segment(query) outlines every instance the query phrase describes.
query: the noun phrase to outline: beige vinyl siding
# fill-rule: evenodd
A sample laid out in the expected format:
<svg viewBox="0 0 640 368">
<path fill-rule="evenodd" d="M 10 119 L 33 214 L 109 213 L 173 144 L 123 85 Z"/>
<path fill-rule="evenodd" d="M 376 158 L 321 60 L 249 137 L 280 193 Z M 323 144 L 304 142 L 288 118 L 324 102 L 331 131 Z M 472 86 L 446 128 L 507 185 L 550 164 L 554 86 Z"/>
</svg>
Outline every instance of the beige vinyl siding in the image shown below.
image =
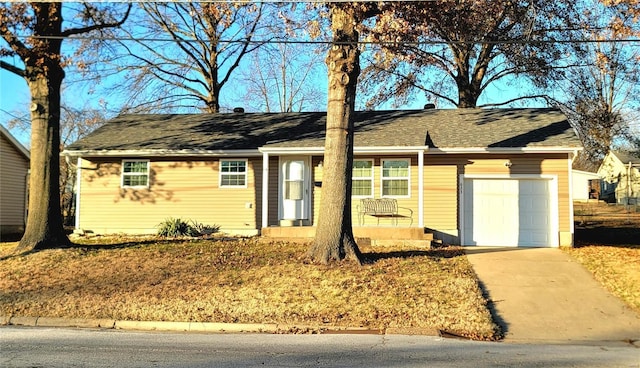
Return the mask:
<svg viewBox="0 0 640 368">
<path fill-rule="evenodd" d="M 247 188 L 219 188 L 219 159 L 203 160 L 196 159 L 180 161 L 150 158 L 149 189 L 121 188 L 121 160 L 83 160 L 80 209 L 80 228 L 98 233 L 144 233 L 155 232 L 157 224 L 169 217 L 194 220 L 209 225 L 219 225 L 223 231 L 255 231 L 259 219 L 261 198 L 256 195 L 255 184 L 261 185 L 261 180 L 255 176 L 261 174 L 261 159 L 249 159 L 247 167 Z"/>
<path fill-rule="evenodd" d="M 424 177 L 424 226 L 431 229 L 450 230 L 458 228 L 458 171 L 457 166 L 454 161 L 435 157 L 428 156 L 425 160 Z"/>
<path fill-rule="evenodd" d="M 100 233 L 112 233 L 116 232 L 139 233 L 155 232 L 157 224 L 169 217 L 178 217 L 195 220 L 209 225 L 218 224 L 224 229 L 254 231 L 261 226 L 262 157 L 248 159 L 247 188 L 219 188 L 218 159 L 189 159 L 182 161 L 150 158 L 150 188 L 139 190 L 120 187 L 120 168 L 122 159 L 105 159 L 83 160 L 79 228 Z M 457 237 L 459 217 L 459 179 L 461 174 L 494 174 L 498 175 L 534 174 L 553 175 L 557 177 L 559 201 L 559 232 L 570 232 L 568 158 L 566 154 L 548 155 L 535 154 L 503 155 L 484 154 L 476 155 L 426 155 L 424 173 L 424 226 L 436 230 L 445 230 Z M 374 198 L 381 198 L 381 159 L 410 159 L 410 196 L 406 198 L 397 198 L 399 206 L 413 209 L 413 227 L 418 226 L 418 177 L 417 156 L 408 154 L 400 156 L 358 155 L 357 159 L 374 159 Z M 269 226 L 278 226 L 279 158 L 273 155 L 269 160 Z M 316 226 L 322 193 L 322 156 L 315 156 L 311 158 L 312 182 L 312 223 Z M 353 198 L 352 203 L 352 221 L 354 226 L 358 226 L 358 212 L 359 198 Z M 509 169 L 504 164 L 508 159 L 513 165 Z M 391 225 L 384 219 L 380 224 L 384 226 Z M 399 226 L 408 226 L 408 221 L 401 222 Z M 367 219 L 368 226 L 375 223 Z"/>
<path fill-rule="evenodd" d="M 29 167 L 29 161 L 4 135 L 0 135 L 0 232 L 7 233 L 22 231 L 24 226 L 26 206 L 27 175 Z"/>
<path fill-rule="evenodd" d="M 404 156 L 380 156 L 368 155 L 356 156 L 355 159 L 368 159 L 373 160 L 373 178 L 374 182 L 373 189 L 373 198 L 381 198 L 381 165 L 382 159 L 410 159 L 410 196 L 407 198 L 397 198 L 398 206 L 402 207 L 409 208 L 413 211 L 413 227 L 417 226 L 418 222 L 418 179 L 417 156 L 408 154 Z M 321 200 L 322 190 L 321 186 L 323 171 L 319 164 L 321 157 L 312 157 L 313 187 L 313 224 L 317 225 L 318 214 Z M 358 212 L 361 198 L 356 197 L 351 200 L 352 210 L 352 226 L 359 226 Z M 370 226 L 376 223 L 374 218 L 367 218 L 365 225 Z M 384 226 L 391 225 L 390 220 L 380 220 L 380 226 Z M 410 221 L 404 220 L 399 220 L 399 226 L 408 226 Z"/>
<path fill-rule="evenodd" d="M 373 198 L 382 198 L 382 188 L 381 184 L 382 178 L 382 160 L 401 160 L 408 159 L 410 163 L 409 168 L 410 173 L 409 178 L 409 197 L 397 197 L 398 206 L 411 209 L 413 212 L 411 226 L 415 227 L 418 223 L 418 177 L 417 158 L 415 154 L 409 154 L 400 156 L 369 156 L 365 155 L 355 157 L 358 159 L 373 159 L 373 178 L 374 182 L 373 189 Z M 358 226 L 359 222 L 358 215 L 358 210 L 360 203 L 360 198 L 352 198 L 352 222 L 354 226 Z M 382 219 L 379 226 L 392 226 L 391 221 Z M 406 220 L 399 220 L 398 226 L 409 226 L 410 221 Z M 374 219 L 366 218 L 365 225 L 369 226 L 376 223 Z"/>
<path fill-rule="evenodd" d="M 425 227 L 435 229 L 457 229 L 459 217 L 458 210 L 459 206 L 458 202 L 459 178 L 460 174 L 473 175 L 516 175 L 523 174 L 552 175 L 557 177 L 558 188 L 558 208 L 559 232 L 569 232 L 571 228 L 570 220 L 569 191 L 569 170 L 567 154 L 528 154 L 506 155 L 485 154 L 471 155 L 426 155 L 425 159 L 425 191 L 424 195 L 425 205 L 425 211 L 424 215 Z M 504 166 L 507 161 L 511 161 L 511 167 Z"/>
</svg>

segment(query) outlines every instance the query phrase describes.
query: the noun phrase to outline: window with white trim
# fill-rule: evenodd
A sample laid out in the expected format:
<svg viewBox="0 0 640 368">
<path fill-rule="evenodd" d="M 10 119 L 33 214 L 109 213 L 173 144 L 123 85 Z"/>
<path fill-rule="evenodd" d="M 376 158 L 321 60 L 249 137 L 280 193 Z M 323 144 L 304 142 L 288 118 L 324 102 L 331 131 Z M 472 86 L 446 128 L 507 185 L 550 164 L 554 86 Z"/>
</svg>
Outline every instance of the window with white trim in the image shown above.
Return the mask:
<svg viewBox="0 0 640 368">
<path fill-rule="evenodd" d="M 220 160 L 220 168 L 219 172 L 220 176 L 219 186 L 226 188 L 243 188 L 247 187 L 247 159 L 243 160 Z"/>
<path fill-rule="evenodd" d="M 122 168 L 121 187 L 126 188 L 145 188 L 149 187 L 149 160 L 122 160 Z"/>
<path fill-rule="evenodd" d="M 410 188 L 410 159 L 383 159 L 381 165 L 381 193 L 382 197 L 410 197 L 409 187 Z"/>
<path fill-rule="evenodd" d="M 352 196 L 357 197 L 373 197 L 373 160 L 354 160 L 352 172 Z"/>
</svg>

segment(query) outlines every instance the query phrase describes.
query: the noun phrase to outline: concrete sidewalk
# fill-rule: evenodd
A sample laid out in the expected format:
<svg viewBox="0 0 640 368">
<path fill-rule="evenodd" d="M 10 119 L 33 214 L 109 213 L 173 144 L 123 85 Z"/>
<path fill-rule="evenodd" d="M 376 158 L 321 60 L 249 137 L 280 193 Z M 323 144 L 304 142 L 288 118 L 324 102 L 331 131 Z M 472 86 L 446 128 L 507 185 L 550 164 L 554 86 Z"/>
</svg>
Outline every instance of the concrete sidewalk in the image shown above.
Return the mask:
<svg viewBox="0 0 640 368">
<path fill-rule="evenodd" d="M 467 247 L 466 251 L 469 259 L 489 298 L 493 303 L 494 315 L 505 331 L 505 342 L 523 342 L 591 343 L 603 342 L 632 343 L 640 347 L 640 316 L 607 291 L 580 265 L 559 249 L 539 248 Z"/>
</svg>

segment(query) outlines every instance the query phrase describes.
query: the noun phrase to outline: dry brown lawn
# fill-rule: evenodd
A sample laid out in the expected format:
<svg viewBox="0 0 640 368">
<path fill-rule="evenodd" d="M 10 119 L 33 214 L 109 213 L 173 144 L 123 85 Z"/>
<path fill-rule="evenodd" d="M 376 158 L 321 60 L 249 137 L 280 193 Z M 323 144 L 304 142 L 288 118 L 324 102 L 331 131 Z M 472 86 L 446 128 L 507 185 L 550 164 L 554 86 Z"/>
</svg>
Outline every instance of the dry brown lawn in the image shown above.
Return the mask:
<svg viewBox="0 0 640 368">
<path fill-rule="evenodd" d="M 499 338 L 499 329 L 493 322 L 473 271 L 461 247 L 450 247 L 430 250 L 364 249 L 368 262 L 362 266 L 347 264 L 322 266 L 303 263 L 303 257 L 307 246 L 287 243 L 260 243 L 252 239 L 236 240 L 177 240 L 137 239 L 97 238 L 71 248 L 49 250 L 23 255 L 10 254 L 16 243 L 0 243 L 0 314 L 8 315 L 83 318 L 105 318 L 121 320 L 188 321 L 246 323 L 272 323 L 313 326 L 361 327 L 380 329 L 397 327 L 440 329 L 471 338 L 488 340 Z"/>
<path fill-rule="evenodd" d="M 564 249 L 587 268 L 602 285 L 613 294 L 620 298 L 636 311 L 640 312 L 640 245 L 620 245 L 616 246 L 608 245 L 584 245 L 579 247 Z"/>
<path fill-rule="evenodd" d="M 585 266 L 604 287 L 627 303 L 631 307 L 640 313 L 640 212 L 635 208 L 630 212 L 623 206 L 580 204 L 577 209 L 589 215 L 584 218 L 576 217 L 576 247 L 564 250 Z"/>
</svg>

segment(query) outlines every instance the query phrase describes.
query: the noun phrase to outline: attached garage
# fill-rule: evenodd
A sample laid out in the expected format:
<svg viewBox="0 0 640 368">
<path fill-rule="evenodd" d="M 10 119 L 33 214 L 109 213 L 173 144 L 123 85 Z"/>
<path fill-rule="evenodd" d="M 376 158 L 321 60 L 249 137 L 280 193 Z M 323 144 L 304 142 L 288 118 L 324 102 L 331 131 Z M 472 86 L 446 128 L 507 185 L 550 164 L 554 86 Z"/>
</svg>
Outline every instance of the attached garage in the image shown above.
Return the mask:
<svg viewBox="0 0 640 368">
<path fill-rule="evenodd" d="M 499 246 L 546 247 L 558 247 L 557 186 L 557 181 L 556 177 L 533 175 L 502 177 L 462 177 L 461 204 L 462 245 Z"/>
</svg>

